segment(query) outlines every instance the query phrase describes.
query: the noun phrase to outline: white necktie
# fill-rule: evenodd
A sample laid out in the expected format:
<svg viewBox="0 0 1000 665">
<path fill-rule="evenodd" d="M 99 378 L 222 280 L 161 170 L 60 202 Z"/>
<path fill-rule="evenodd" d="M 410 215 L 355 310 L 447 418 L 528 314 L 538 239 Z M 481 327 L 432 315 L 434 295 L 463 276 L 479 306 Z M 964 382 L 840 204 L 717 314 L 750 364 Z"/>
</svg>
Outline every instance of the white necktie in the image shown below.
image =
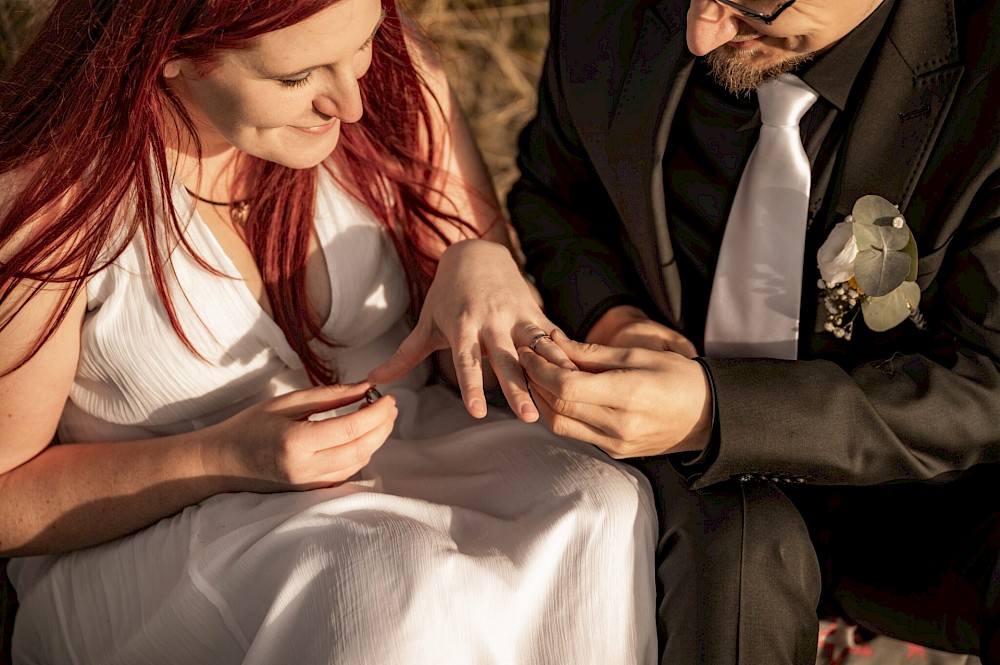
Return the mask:
<svg viewBox="0 0 1000 665">
<path fill-rule="evenodd" d="M 810 165 L 801 142 L 798 122 L 819 96 L 796 76 L 786 74 L 764 82 L 757 90 L 762 125 L 758 139 L 742 175 L 724 233 L 710 298 L 705 334 L 705 349 L 708 356 L 796 358 L 804 248 L 811 174 Z"/>
</svg>

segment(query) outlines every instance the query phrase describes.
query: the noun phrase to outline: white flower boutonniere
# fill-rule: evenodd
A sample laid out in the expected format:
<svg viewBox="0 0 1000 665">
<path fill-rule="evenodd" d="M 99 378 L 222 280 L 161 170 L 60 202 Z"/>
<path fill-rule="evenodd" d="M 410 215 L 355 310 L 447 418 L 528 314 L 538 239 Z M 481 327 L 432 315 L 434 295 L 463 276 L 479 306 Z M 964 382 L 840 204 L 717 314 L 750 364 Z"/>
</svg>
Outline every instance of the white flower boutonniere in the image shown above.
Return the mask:
<svg viewBox="0 0 1000 665">
<path fill-rule="evenodd" d="M 872 330 L 878 332 L 887 330 L 909 318 L 922 330 L 924 323 L 918 309 L 921 292 L 915 281 L 917 274 L 917 247 L 911 231 L 897 208 L 881 196 L 869 195 L 857 200 L 850 215 L 835 227 L 818 252 L 817 257 L 821 278 L 818 282 L 827 313 L 824 329 L 840 338 L 850 340 L 859 304 L 865 324 Z"/>
</svg>

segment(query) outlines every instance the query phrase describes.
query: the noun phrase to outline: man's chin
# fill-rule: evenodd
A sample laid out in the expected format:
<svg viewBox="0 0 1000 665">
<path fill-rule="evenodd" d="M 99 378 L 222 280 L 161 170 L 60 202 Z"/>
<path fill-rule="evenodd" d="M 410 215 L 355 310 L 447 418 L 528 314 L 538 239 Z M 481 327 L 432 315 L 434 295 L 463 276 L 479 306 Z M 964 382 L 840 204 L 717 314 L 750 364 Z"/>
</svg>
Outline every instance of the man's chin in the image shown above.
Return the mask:
<svg viewBox="0 0 1000 665">
<path fill-rule="evenodd" d="M 812 54 L 793 55 L 771 62 L 755 62 L 754 56 L 757 52 L 740 52 L 724 45 L 709 53 L 705 58 L 711 73 L 720 85 L 734 95 L 747 97 L 764 81 L 792 71 L 812 58 Z"/>
</svg>

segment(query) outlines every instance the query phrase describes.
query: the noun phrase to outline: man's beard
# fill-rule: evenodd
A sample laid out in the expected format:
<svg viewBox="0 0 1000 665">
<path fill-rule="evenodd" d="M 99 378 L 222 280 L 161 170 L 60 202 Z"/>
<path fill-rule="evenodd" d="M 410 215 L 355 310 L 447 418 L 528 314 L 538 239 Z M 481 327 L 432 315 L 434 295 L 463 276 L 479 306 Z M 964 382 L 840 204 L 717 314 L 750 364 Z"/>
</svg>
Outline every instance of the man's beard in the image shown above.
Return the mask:
<svg viewBox="0 0 1000 665">
<path fill-rule="evenodd" d="M 813 57 L 811 53 L 790 56 L 777 62 L 765 65 L 755 65 L 750 61 L 754 52 L 745 52 L 726 45 L 722 45 L 709 53 L 706 57 L 706 61 L 715 80 L 728 91 L 734 95 L 747 97 L 764 81 L 789 72 Z"/>
</svg>

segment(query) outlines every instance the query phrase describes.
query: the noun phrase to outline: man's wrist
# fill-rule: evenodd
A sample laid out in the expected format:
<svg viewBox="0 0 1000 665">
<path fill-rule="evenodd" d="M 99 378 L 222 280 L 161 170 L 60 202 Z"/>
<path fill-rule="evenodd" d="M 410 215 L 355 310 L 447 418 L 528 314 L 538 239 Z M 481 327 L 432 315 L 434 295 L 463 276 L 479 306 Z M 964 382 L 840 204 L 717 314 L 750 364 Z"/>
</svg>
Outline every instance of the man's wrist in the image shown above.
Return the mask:
<svg viewBox="0 0 1000 665">
<path fill-rule="evenodd" d="M 700 357 L 694 357 L 692 362 L 698 367 L 703 384 L 704 399 L 701 403 L 700 414 L 689 435 L 677 445 L 673 447 L 671 452 L 701 453 L 711 446 L 713 441 L 717 441 L 717 422 L 716 399 L 713 379 L 710 370 Z M 691 395 L 696 395 L 700 393 L 692 387 Z"/>
</svg>

